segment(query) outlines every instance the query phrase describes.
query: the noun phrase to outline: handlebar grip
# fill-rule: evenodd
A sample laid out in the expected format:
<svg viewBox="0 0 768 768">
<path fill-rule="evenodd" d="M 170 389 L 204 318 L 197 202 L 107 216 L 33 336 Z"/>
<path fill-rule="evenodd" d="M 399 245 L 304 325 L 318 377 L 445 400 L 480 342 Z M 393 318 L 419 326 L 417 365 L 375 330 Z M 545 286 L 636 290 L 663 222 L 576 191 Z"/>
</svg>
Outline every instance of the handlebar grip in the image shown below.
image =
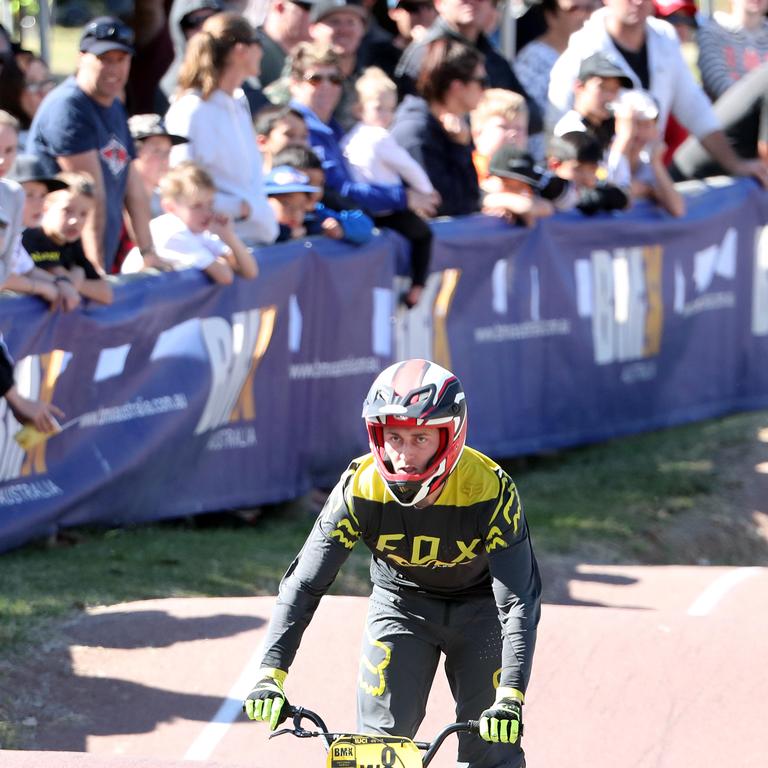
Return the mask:
<svg viewBox="0 0 768 768">
<path fill-rule="evenodd" d="M 479 734 L 479 721 L 475 720 L 468 720 L 467 723 L 467 730 L 474 734 Z"/>
</svg>

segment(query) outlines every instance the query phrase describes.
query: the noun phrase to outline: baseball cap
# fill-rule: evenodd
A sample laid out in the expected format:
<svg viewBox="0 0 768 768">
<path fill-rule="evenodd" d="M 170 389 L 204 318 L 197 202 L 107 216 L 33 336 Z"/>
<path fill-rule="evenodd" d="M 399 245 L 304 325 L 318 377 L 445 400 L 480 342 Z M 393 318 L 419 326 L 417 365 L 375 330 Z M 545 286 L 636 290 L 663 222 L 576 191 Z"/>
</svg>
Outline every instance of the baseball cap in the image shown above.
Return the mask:
<svg viewBox="0 0 768 768">
<path fill-rule="evenodd" d="M 618 78 L 623 88 L 632 88 L 634 84 L 630 77 L 626 74 L 624 70 L 610 59 L 607 55 L 601 52 L 597 52 L 582 61 L 578 72 L 577 79 L 582 83 L 592 77 L 614 78 Z"/>
<path fill-rule="evenodd" d="M 361 4 L 353 0 L 316 0 L 312 6 L 310 13 L 309 19 L 311 23 L 316 23 L 328 16 L 341 11 L 349 12 L 357 14 L 364 22 L 368 22 L 368 10 Z"/>
<path fill-rule="evenodd" d="M 6 178 L 15 181 L 20 184 L 27 182 L 38 182 L 44 184 L 49 192 L 64 189 L 68 186 L 64 181 L 55 178 L 46 172 L 43 165 L 37 156 L 28 154 L 22 154 L 17 156 L 15 162 Z"/>
<path fill-rule="evenodd" d="M 94 18 L 85 26 L 81 35 L 79 47 L 80 52 L 91 53 L 97 56 L 113 50 L 123 51 L 133 55 L 135 51 L 134 46 L 134 32 L 129 26 L 116 17 L 103 16 Z"/>
<path fill-rule="evenodd" d="M 271 196 L 299 192 L 314 193 L 320 191 L 319 187 L 311 185 L 309 177 L 305 174 L 290 166 L 282 165 L 271 170 L 264 180 L 266 196 Z"/>
<path fill-rule="evenodd" d="M 537 187 L 542 177 L 541 170 L 537 167 L 533 158 L 528 152 L 510 144 L 505 144 L 492 155 L 489 165 L 489 175 L 521 181 L 533 187 Z"/>
<path fill-rule="evenodd" d="M 128 124 L 131 135 L 134 140 L 140 140 L 155 136 L 165 136 L 169 138 L 174 146 L 190 141 L 185 137 L 168 132 L 161 116 L 157 114 L 148 113 L 133 115 L 128 120 Z"/>
</svg>

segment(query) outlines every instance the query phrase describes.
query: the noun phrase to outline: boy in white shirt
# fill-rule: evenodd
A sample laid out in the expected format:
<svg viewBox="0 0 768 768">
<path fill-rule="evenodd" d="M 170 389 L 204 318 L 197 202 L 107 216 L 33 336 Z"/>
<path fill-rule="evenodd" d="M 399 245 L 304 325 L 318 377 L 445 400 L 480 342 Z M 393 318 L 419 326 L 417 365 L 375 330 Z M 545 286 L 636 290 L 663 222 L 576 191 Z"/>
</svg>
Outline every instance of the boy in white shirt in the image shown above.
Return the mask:
<svg viewBox="0 0 768 768">
<path fill-rule="evenodd" d="M 380 68 L 370 66 L 356 82 L 360 121 L 342 141 L 342 149 L 350 165 L 355 180 L 379 185 L 408 186 L 423 194 L 430 195 L 436 192 L 426 172 L 403 147 L 398 144 L 389 132 L 397 104 L 397 87 Z M 414 212 L 408 209 L 373 217 L 376 226 L 392 228 L 411 242 L 411 287 L 402 297 L 403 302 L 409 309 L 417 303 L 422 294 L 431 255 L 432 232 L 428 224 Z"/>
<path fill-rule="evenodd" d="M 215 212 L 213 207 L 215 188 L 212 178 L 204 169 L 192 162 L 183 162 L 167 173 L 160 182 L 161 205 L 166 212 L 149 223 L 158 258 L 162 263 L 175 270 L 194 268 L 202 270 L 214 283 L 231 284 L 235 273 L 249 279 L 256 277 L 258 270 L 256 262 L 249 250 L 235 233 L 230 218 Z M 127 259 L 123 271 L 131 271 L 130 266 L 126 269 Z"/>
</svg>

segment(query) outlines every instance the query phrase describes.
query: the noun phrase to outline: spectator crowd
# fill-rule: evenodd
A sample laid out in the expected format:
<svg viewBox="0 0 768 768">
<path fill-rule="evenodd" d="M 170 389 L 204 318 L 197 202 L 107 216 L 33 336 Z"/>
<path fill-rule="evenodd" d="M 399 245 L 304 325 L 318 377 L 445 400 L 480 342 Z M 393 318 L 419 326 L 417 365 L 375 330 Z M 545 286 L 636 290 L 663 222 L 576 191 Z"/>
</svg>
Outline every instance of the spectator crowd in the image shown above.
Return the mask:
<svg viewBox="0 0 768 768">
<path fill-rule="evenodd" d="M 45 60 L 22 47 L 0 26 L 0 288 L 33 295 L 64 312 L 84 301 L 111 302 L 110 274 L 197 267 L 216 283 L 257 278 L 259 245 L 316 235 L 358 244 L 369 240 L 376 227 L 397 230 L 411 245 L 410 287 L 401 297 L 406 308 L 418 304 L 429 271 L 432 217 L 484 213 L 524 227 L 558 211 L 613 215 L 645 198 L 673 217 L 685 214 L 685 204 L 673 181 L 713 173 L 752 177 L 768 187 L 768 0 L 730 0 L 729 10 L 703 18 L 691 0 L 541 0 L 530 8 L 537 23 L 518 26 L 516 56 L 503 56 L 498 44 L 502 23 L 514 23 L 495 0 L 274 0 L 174 0 L 166 5 L 136 0 L 133 18 L 95 17 L 82 30 L 75 73 L 58 83 Z M 18 414 L 35 410 L 14 400 Z M 684 55 L 698 41 L 698 58 Z M 51 419 L 34 415 L 43 428 Z"/>
</svg>

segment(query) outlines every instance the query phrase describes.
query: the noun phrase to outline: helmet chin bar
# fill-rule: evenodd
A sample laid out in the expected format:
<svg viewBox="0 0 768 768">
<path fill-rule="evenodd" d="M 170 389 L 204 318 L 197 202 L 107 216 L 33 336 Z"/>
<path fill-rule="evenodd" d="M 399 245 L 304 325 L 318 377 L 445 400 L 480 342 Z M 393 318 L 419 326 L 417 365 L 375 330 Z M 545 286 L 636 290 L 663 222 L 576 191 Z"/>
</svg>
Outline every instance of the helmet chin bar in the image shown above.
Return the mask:
<svg viewBox="0 0 768 768">
<path fill-rule="evenodd" d="M 443 485 L 450 473 L 446 474 L 446 463 L 444 459 L 429 477 L 419 481 L 399 481 L 382 477 L 390 494 L 397 503 L 407 507 L 414 506 L 425 499 L 432 493 Z M 402 492 L 407 491 L 414 492 L 412 497 Z M 442 477 L 441 483 L 436 481 Z"/>
<path fill-rule="evenodd" d="M 409 507 L 414 506 L 427 497 L 430 492 L 427 484 L 409 483 L 402 483 L 386 482 L 387 489 L 395 502 L 402 506 Z M 403 485 L 421 486 L 413 489 L 416 491 L 412 498 L 407 501 L 396 493 L 394 489 L 404 490 Z"/>
</svg>

